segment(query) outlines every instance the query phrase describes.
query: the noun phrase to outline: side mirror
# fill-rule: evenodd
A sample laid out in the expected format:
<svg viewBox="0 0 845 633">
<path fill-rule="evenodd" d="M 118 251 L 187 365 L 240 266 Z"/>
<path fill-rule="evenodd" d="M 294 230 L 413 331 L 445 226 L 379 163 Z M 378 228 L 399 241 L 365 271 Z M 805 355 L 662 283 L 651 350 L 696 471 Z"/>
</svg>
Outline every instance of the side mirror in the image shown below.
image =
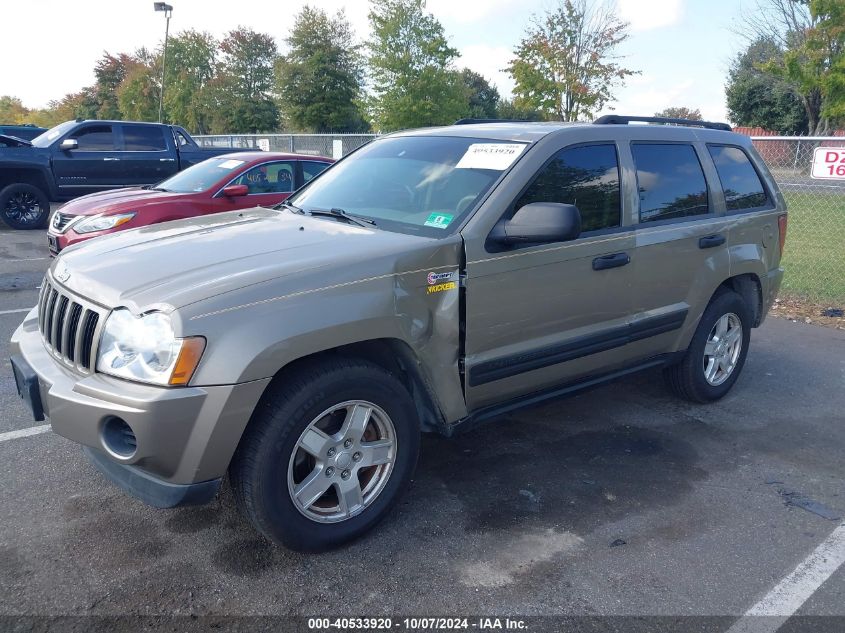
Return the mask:
<svg viewBox="0 0 845 633">
<path fill-rule="evenodd" d="M 72 139 L 68 138 L 63 140 L 60 145 L 60 150 L 66 151 L 78 149 L 78 139 Z"/>
<path fill-rule="evenodd" d="M 248 193 L 248 185 L 238 184 L 240 185 L 230 185 L 223 188 L 222 192 L 225 197 L 237 197 L 246 196 Z"/>
<path fill-rule="evenodd" d="M 580 213 L 576 206 L 569 204 L 540 202 L 528 204 L 520 208 L 510 220 L 505 220 L 496 225 L 491 235 L 491 239 L 501 244 L 540 243 L 568 241 L 577 238 L 581 232 L 581 218 Z"/>
</svg>

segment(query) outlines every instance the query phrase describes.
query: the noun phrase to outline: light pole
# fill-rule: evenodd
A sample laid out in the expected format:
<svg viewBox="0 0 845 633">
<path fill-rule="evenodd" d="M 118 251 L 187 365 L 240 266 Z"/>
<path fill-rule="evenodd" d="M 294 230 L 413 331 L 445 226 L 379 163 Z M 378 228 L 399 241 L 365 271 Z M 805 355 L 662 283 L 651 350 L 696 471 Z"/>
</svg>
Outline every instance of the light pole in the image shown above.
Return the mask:
<svg viewBox="0 0 845 633">
<path fill-rule="evenodd" d="M 169 30 L 169 23 L 173 8 L 172 6 L 164 2 L 154 2 L 154 10 L 157 12 L 165 12 L 166 26 L 162 65 L 161 86 L 160 92 L 158 120 L 160 124 L 162 121 L 163 96 L 165 85 L 166 58 Z"/>
</svg>

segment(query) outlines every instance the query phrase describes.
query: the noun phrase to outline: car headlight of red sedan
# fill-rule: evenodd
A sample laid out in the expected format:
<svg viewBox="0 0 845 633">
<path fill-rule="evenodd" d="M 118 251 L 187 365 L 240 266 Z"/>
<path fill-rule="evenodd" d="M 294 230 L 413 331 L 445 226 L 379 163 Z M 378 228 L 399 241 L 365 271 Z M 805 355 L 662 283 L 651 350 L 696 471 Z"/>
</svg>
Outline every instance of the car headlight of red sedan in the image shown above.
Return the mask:
<svg viewBox="0 0 845 633">
<path fill-rule="evenodd" d="M 80 221 L 73 226 L 73 230 L 77 233 L 82 234 L 107 230 L 115 228 L 130 221 L 136 215 L 136 211 L 127 213 L 108 215 L 99 215 Z"/>
</svg>

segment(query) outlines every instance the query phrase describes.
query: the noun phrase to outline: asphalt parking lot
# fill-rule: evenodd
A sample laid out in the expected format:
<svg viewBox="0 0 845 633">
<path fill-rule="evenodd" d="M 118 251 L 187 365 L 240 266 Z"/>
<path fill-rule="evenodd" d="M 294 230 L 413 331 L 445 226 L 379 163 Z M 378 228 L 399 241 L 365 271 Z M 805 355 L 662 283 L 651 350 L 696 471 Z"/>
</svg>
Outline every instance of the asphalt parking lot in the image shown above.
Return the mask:
<svg viewBox="0 0 845 633">
<path fill-rule="evenodd" d="M 235 513 L 228 488 L 208 507 L 156 511 L 124 495 L 100 477 L 76 445 L 48 431 L 25 436 L 13 432 L 37 426 L 17 397 L 7 356 L 9 337 L 35 299 L 48 258 L 44 232 L 0 231 L 0 600 L 0 615 L 168 614 L 369 616 L 383 614 L 740 616 L 756 605 L 774 604 L 786 614 L 845 616 L 845 566 L 837 566 L 845 550 L 842 526 L 845 504 L 845 332 L 771 318 L 754 334 L 748 363 L 732 394 L 714 406 L 681 403 L 664 392 L 659 373 L 648 373 L 564 401 L 526 410 L 453 439 L 426 437 L 414 485 L 395 512 L 371 534 L 348 547 L 322 555 L 299 555 L 266 543 Z"/>
</svg>

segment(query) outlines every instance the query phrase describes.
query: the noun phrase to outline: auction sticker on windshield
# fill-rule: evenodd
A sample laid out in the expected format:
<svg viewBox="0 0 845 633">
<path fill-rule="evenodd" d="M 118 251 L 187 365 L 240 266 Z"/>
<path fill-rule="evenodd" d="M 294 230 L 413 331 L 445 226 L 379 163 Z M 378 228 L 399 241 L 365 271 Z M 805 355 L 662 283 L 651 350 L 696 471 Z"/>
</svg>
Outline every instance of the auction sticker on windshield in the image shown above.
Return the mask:
<svg viewBox="0 0 845 633">
<path fill-rule="evenodd" d="M 508 168 L 519 156 L 525 148 L 525 144 L 509 143 L 485 143 L 483 144 L 471 144 L 455 167 L 457 169 L 488 169 L 502 171 Z"/>
<path fill-rule="evenodd" d="M 845 180 L 845 147 L 820 147 L 815 149 L 813 159 L 811 177 L 815 179 L 838 179 Z"/>
</svg>

